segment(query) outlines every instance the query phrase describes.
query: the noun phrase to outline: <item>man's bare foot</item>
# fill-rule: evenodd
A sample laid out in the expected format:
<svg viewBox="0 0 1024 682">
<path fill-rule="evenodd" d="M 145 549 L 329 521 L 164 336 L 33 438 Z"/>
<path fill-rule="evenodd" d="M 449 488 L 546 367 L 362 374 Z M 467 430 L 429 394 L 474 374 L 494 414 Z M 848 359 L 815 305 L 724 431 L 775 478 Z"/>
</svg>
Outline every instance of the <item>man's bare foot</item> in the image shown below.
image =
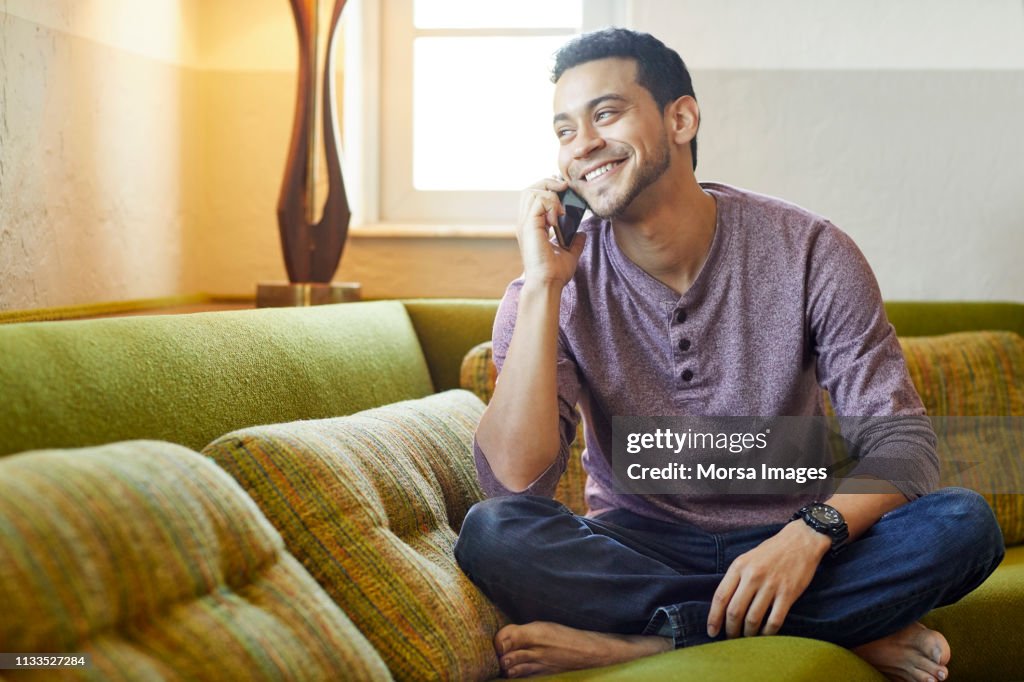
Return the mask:
<svg viewBox="0 0 1024 682">
<path fill-rule="evenodd" d="M 656 636 L 622 635 L 579 630 L 550 622 L 537 621 L 523 625 L 508 625 L 500 629 L 493 640 L 503 673 L 509 677 L 521 677 L 615 664 L 673 649 L 673 643 L 670 639 Z"/>
<path fill-rule="evenodd" d="M 945 680 L 948 676 L 947 665 L 951 656 L 949 644 L 941 633 L 929 629 L 920 623 L 915 623 L 889 636 L 852 649 L 856 653 L 892 680 L 903 682 L 935 682 Z"/>
</svg>

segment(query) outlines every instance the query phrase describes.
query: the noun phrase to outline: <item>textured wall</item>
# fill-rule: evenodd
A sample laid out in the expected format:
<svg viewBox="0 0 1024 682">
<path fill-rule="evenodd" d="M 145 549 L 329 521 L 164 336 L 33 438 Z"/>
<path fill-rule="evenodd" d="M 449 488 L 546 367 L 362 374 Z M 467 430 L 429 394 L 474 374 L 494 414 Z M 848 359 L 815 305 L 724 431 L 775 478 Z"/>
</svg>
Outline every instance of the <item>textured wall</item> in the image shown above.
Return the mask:
<svg viewBox="0 0 1024 682">
<path fill-rule="evenodd" d="M 276 203 L 291 130 L 295 93 L 296 42 L 290 9 L 284 0 L 20 0 L 0 1 L 0 310 L 58 306 L 199 292 L 253 295 L 257 282 L 286 280 L 276 221 Z M 337 279 L 361 281 L 366 296 L 498 296 L 520 268 L 514 240 L 354 239 L 348 243 Z"/>
<path fill-rule="evenodd" d="M 118 32 L 116 22 L 106 22 L 89 11 L 88 2 L 12 2 L 0 4 L 0 295 L 0 310 L 170 295 L 180 292 L 184 255 L 183 232 L 189 204 L 190 179 L 186 171 L 193 124 L 184 111 L 192 86 L 186 72 L 164 59 L 175 56 L 180 45 L 173 41 L 145 40 L 144 30 Z M 153 3 L 153 16 L 159 18 L 162 10 L 177 18 L 177 8 L 160 1 Z M 174 24 L 148 27 L 157 35 L 175 34 Z"/>
</svg>

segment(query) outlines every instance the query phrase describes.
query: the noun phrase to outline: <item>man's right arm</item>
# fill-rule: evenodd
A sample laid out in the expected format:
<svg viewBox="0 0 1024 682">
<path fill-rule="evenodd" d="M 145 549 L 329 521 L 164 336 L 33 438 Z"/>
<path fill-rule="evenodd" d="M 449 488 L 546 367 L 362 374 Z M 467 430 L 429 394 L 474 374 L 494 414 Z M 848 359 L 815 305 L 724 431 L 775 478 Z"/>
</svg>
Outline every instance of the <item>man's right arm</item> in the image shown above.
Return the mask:
<svg viewBox="0 0 1024 682">
<path fill-rule="evenodd" d="M 508 490 L 520 493 L 553 464 L 560 450 L 559 415 L 557 368 L 559 314 L 562 290 L 572 277 L 585 241 L 585 235 L 578 235 L 568 250 L 561 249 L 548 238 L 548 227 L 554 224 L 563 210 L 556 193 L 566 188 L 564 180 L 546 179 L 525 190 L 521 198 L 517 235 L 524 266 L 523 285 L 520 289 L 514 329 L 493 395 L 482 417 L 476 433 L 476 441 L 495 477 Z"/>
</svg>

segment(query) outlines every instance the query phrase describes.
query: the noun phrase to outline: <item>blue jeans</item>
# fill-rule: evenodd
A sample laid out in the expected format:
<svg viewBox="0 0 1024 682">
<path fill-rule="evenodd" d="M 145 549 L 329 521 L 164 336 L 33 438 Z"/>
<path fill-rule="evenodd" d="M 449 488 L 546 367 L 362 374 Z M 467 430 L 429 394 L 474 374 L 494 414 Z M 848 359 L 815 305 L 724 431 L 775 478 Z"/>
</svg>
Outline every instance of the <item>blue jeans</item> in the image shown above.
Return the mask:
<svg viewBox="0 0 1024 682">
<path fill-rule="evenodd" d="M 552 621 L 583 630 L 672 637 L 677 648 L 711 642 L 706 630 L 711 598 L 730 563 L 780 530 L 782 523 L 716 534 L 688 525 L 653 520 L 619 509 L 591 518 L 577 516 L 555 500 L 532 496 L 513 496 L 487 499 L 471 508 L 464 521 L 455 550 L 456 559 L 469 578 L 515 622 Z M 851 648 L 886 636 L 914 622 L 934 608 L 957 601 L 983 582 L 1003 559 L 1003 538 L 990 507 L 976 492 L 947 487 L 890 511 L 836 557 L 824 558 L 807 590 L 793 605 L 779 634 L 816 638 Z"/>
</svg>

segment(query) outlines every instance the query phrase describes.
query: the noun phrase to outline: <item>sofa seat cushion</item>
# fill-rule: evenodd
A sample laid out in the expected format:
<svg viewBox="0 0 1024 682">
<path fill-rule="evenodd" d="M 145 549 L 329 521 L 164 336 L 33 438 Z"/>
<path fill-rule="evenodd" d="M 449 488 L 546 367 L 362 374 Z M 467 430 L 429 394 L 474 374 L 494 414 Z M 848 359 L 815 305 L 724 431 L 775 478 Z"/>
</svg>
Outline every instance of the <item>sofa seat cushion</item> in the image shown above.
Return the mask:
<svg viewBox="0 0 1024 682">
<path fill-rule="evenodd" d="M 249 428 L 228 434 L 203 450 L 240 482 L 284 536 L 285 543 L 383 656 L 396 680 L 470 680 L 491 678 L 499 672 L 492 641 L 499 625 L 499 614 L 456 565 L 453 554 L 457 531 L 469 507 L 481 498 L 473 464 L 472 438 L 484 405 L 467 391 L 454 390 L 418 400 L 402 402 L 346 417 Z"/>
<path fill-rule="evenodd" d="M 982 585 L 955 604 L 934 610 L 922 620 L 926 625 L 943 633 L 949 641 L 953 654 L 950 664 L 950 679 L 960 682 L 994 682 L 1020 680 L 1024 669 L 1024 650 L 1021 631 L 1024 626 L 1024 546 L 1009 547 L 1006 556 L 998 568 Z"/>
<path fill-rule="evenodd" d="M 819 682 L 823 680 L 840 680 L 844 682 L 885 682 L 885 677 L 863 660 L 848 650 L 832 644 L 816 640 L 784 636 L 735 639 L 677 650 L 613 666 L 535 678 L 547 682 L 637 682 L 642 681 L 673 682 L 733 682 L 747 680 L 762 682 Z"/>
<path fill-rule="evenodd" d="M 387 667 L 362 635 L 283 546 L 282 539 L 235 482 L 206 458 L 177 445 L 148 441 L 135 441 L 79 450 L 30 452 L 0 459 L 0 603 L 5 611 L 0 621 L 0 648 L 9 652 L 77 652 L 91 655 L 90 679 L 294 680 L 299 671 L 308 680 L 388 680 Z M 36 679 L 55 679 L 56 670 L 41 670 Z M 80 678 L 81 671 L 67 671 L 67 677 Z"/>
</svg>

